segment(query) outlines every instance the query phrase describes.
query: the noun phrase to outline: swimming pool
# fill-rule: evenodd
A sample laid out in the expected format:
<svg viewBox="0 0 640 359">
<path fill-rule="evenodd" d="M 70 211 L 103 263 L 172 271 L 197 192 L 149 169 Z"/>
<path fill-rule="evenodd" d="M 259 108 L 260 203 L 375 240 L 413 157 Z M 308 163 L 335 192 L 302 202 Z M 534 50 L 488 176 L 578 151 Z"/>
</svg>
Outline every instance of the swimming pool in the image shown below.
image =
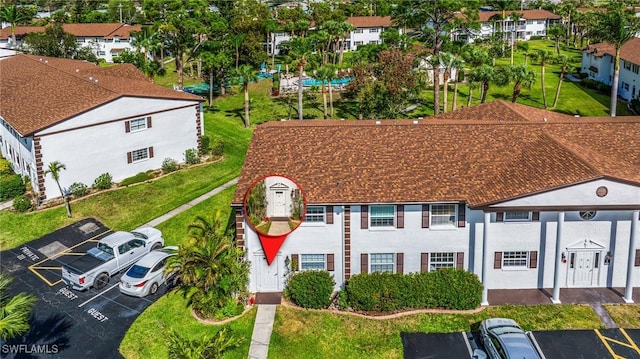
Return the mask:
<svg viewBox="0 0 640 359">
<path fill-rule="evenodd" d="M 322 80 L 320 80 L 312 78 L 306 78 L 302 80 L 303 87 L 317 86 L 321 86 L 323 82 Z M 332 86 L 333 85 L 345 85 L 349 83 L 352 79 L 350 78 L 342 78 L 338 79 L 335 79 L 331 81 Z M 325 84 L 328 83 L 324 80 Z"/>
</svg>

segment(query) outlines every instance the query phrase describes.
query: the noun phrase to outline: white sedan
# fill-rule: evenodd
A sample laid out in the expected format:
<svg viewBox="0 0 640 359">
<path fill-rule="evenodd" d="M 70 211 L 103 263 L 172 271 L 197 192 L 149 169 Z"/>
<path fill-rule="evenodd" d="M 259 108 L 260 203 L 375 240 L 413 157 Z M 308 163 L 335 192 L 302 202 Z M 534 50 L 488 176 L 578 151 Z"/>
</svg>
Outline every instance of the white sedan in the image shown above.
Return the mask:
<svg viewBox="0 0 640 359">
<path fill-rule="evenodd" d="M 126 273 L 121 277 L 119 287 L 121 293 L 132 296 L 143 297 L 149 294 L 155 294 L 160 285 L 164 284 L 167 279 L 164 274 L 164 268 L 168 257 L 175 255 L 178 248 L 173 246 L 151 251 L 142 257 L 128 269 Z"/>
</svg>

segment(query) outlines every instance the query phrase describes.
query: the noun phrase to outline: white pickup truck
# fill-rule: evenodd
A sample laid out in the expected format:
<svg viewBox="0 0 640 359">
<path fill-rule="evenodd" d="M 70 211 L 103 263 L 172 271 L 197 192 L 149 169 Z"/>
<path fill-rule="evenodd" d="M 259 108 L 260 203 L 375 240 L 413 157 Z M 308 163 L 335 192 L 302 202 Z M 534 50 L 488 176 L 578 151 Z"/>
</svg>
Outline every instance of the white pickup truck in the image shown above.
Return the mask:
<svg viewBox="0 0 640 359">
<path fill-rule="evenodd" d="M 165 243 L 160 230 L 150 227 L 142 227 L 129 232 L 117 231 L 99 240 L 96 247 L 92 248 L 85 254 L 62 266 L 62 281 L 69 287 L 82 291 L 92 287 L 100 289 L 107 285 L 111 276 L 127 268 L 143 255 L 155 249 L 161 248 Z"/>
</svg>

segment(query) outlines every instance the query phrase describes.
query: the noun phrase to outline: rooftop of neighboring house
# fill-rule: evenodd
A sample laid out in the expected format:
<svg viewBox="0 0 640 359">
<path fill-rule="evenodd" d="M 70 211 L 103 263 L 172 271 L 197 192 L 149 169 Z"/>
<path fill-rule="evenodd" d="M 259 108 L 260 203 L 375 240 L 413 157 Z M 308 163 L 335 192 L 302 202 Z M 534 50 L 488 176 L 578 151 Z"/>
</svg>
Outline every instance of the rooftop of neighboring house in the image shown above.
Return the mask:
<svg viewBox="0 0 640 359">
<path fill-rule="evenodd" d="M 84 112 L 122 97 L 140 97 L 197 101 L 203 101 L 199 96 L 172 90 L 155 84 L 134 66 L 130 64 L 125 64 L 107 67 L 101 67 L 89 62 L 67 59 L 20 54 L 0 60 L 0 87 L 2 91 L 0 98 L 0 116 L 22 135 L 27 136 Z"/>
<path fill-rule="evenodd" d="M 108 40 L 118 37 L 125 40 L 130 38 L 131 32 L 136 32 L 141 30 L 141 26 L 118 23 L 77 23 L 75 24 L 63 24 L 64 31 L 78 37 L 97 37 L 104 38 Z M 15 29 L 16 39 L 21 39 L 28 34 L 34 32 L 44 32 L 46 27 L 42 26 L 16 26 Z M 11 31 L 10 27 L 6 27 L 0 30 L 0 40 L 6 40 L 11 37 Z"/>
<path fill-rule="evenodd" d="M 419 203 L 445 201 L 465 201 L 473 208 L 597 179 L 606 178 L 640 185 L 640 117 L 618 117 L 580 118 L 502 101 L 496 101 L 420 120 L 302 121 L 268 122 L 255 128 L 233 201 L 233 205 L 240 205 L 249 186 L 266 175 L 283 175 L 295 180 L 303 190 L 309 203 L 323 204 L 396 203 Z"/>
<path fill-rule="evenodd" d="M 348 17 L 346 21 L 352 25 L 356 28 L 363 28 L 386 27 L 390 27 L 392 22 L 390 16 L 354 16 L 352 17 Z"/>
<path fill-rule="evenodd" d="M 505 17 L 509 17 L 513 13 L 521 14 L 521 18 L 529 20 L 550 19 L 561 19 L 562 17 L 549 11 L 545 10 L 539 10 L 509 10 L 504 12 Z M 480 11 L 479 14 L 479 22 L 487 22 L 494 21 L 494 16 L 500 16 L 504 13 L 501 11 Z"/>
<path fill-rule="evenodd" d="M 640 64 L 640 38 L 634 37 L 624 44 L 621 49 L 620 55 L 622 60 L 630 62 L 636 64 Z M 585 47 L 583 50 L 584 51 L 591 54 L 595 56 L 601 57 L 607 55 L 614 57 L 615 55 L 615 46 L 609 43 L 598 43 L 596 44 L 591 44 Z"/>
</svg>

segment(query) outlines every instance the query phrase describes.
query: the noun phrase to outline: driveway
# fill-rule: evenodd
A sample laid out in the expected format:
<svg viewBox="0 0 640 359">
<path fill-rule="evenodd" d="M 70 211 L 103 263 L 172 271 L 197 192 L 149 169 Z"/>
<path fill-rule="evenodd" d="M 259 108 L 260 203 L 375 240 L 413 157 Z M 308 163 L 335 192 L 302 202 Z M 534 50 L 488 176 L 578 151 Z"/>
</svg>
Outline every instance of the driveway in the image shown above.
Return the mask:
<svg viewBox="0 0 640 359">
<path fill-rule="evenodd" d="M 634 329 L 606 329 L 602 330 L 571 330 L 549 331 L 534 331 L 533 336 L 547 359 L 571 359 L 640 358 L 640 330 Z M 481 347 L 477 338 L 477 333 L 450 333 L 446 334 L 438 333 L 433 334 L 419 333 L 401 333 L 405 359 L 425 359 L 429 358 L 452 359 L 468 358 L 475 348 Z"/>
<path fill-rule="evenodd" d="M 5 358 L 122 358 L 118 351 L 119 346 L 127 330 L 139 314 L 167 291 L 163 285 L 155 295 L 144 298 L 137 298 L 121 295 L 117 286 L 121 274 L 114 276 L 106 287 L 99 291 L 93 289 L 83 292 L 67 289 L 61 281 L 61 265 L 84 253 L 87 249 L 93 247 L 100 238 L 109 234 L 111 230 L 95 219 L 85 219 L 51 233 L 14 249 L 0 252 L 0 270 L 13 278 L 11 292 L 26 292 L 34 295 L 37 299 L 32 315 L 30 331 L 21 338 L 3 344 L 0 348 L 0 357 Z"/>
</svg>

